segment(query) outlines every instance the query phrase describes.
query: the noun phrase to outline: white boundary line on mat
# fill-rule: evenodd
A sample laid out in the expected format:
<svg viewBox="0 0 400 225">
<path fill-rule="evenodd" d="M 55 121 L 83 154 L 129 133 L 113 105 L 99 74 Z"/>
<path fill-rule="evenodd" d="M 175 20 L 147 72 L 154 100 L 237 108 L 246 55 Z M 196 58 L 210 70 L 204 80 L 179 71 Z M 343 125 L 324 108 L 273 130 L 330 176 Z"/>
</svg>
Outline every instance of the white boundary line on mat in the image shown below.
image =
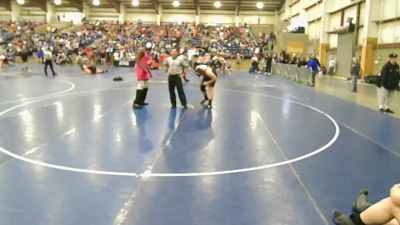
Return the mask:
<svg viewBox="0 0 400 225">
<path fill-rule="evenodd" d="M 219 89 L 228 92 L 247 94 L 275 99 L 285 101 L 302 106 L 321 114 L 327 118 L 335 126 L 335 134 L 328 143 L 317 149 L 307 154 L 295 158 L 280 162 L 258 166 L 238 169 L 207 172 L 167 173 L 153 173 L 150 171 L 146 171 L 142 173 L 95 170 L 86 169 L 64 166 L 58 165 L 31 159 L 14 153 L 0 146 L 0 152 L 11 157 L 37 166 L 41 166 L 66 171 L 91 174 L 116 176 L 139 177 L 188 177 L 209 176 L 213 176 L 231 174 L 248 172 L 261 170 L 285 165 L 301 161 L 316 155 L 326 150 L 335 143 L 339 136 L 340 130 L 338 123 L 328 114 L 318 109 L 307 104 L 285 98 L 269 95 L 251 92 L 225 89 Z M 53 98 L 58 96 L 50 96 L 52 97 L 32 101 L 12 107 L 0 112 L 0 116 L 28 104 Z M 114 89 L 96 90 L 99 91 L 105 91 L 127 89 L 129 88 L 118 88 Z M 86 91 L 90 93 L 95 91 Z M 73 93 L 76 94 L 83 94 L 81 93 Z"/>
<path fill-rule="evenodd" d="M 69 81 L 59 80 L 54 80 L 51 82 L 58 82 L 65 83 L 70 85 L 70 87 L 66 89 L 61 91 L 40 96 L 24 98 L 15 100 L 6 101 L 0 102 L 0 105 L 15 103 L 21 103 L 19 102 L 29 101 L 34 99 L 38 99 L 52 96 L 59 95 L 72 91 L 76 86 L 75 84 Z"/>
</svg>

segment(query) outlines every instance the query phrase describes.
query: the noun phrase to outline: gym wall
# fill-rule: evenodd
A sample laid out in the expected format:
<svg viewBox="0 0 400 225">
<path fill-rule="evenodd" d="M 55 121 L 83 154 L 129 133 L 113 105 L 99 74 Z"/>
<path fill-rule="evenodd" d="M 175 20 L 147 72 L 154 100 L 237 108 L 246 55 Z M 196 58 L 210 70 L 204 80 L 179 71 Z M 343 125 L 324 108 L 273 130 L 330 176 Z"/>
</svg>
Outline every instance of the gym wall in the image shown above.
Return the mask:
<svg viewBox="0 0 400 225">
<path fill-rule="evenodd" d="M 338 35 L 338 41 L 341 45 L 338 45 L 336 55 L 337 69 L 336 71 L 338 75 L 345 77 L 350 77 L 350 73 L 353 55 L 354 49 L 354 44 L 355 34 L 353 33 L 345 33 L 347 34 L 342 34 Z"/>
<path fill-rule="evenodd" d="M 378 32 L 377 36 L 378 42 L 378 46 L 375 53 L 375 58 L 382 57 L 381 63 L 374 65 L 374 73 L 378 73 L 383 63 L 387 62 L 387 55 L 391 52 L 399 52 L 400 40 L 400 0 L 378 0 L 381 8 L 372 21 L 379 21 L 384 20 L 384 22 L 374 22 L 378 27 Z M 307 53 L 315 53 L 319 52 L 319 41 L 321 29 L 321 20 L 323 5 L 317 0 L 287 0 L 284 4 L 279 12 L 279 17 L 280 21 L 287 20 L 292 21 L 301 16 L 307 15 L 308 21 L 306 31 L 309 41 L 307 48 Z M 327 0 L 329 3 L 329 12 L 333 12 L 330 15 L 328 28 L 323 32 L 330 32 L 341 26 L 341 20 L 343 8 L 343 17 L 345 21 L 348 17 L 352 17 L 355 24 L 357 16 L 357 1 L 347 0 Z M 365 8 L 365 1 L 361 1 L 360 8 L 359 23 L 360 27 L 357 31 L 356 39 L 355 54 L 357 56 L 361 55 L 361 47 L 363 44 L 365 35 L 363 26 L 366 15 Z M 328 59 L 332 56 L 336 56 L 338 45 L 338 34 L 330 33 L 328 39 L 330 49 L 328 53 Z M 343 57 L 337 56 L 337 59 Z"/>
<path fill-rule="evenodd" d="M 232 15 L 224 14 L 226 15 L 220 14 L 208 14 L 202 13 L 200 17 L 200 23 L 209 24 L 235 24 L 235 18 L 233 14 Z"/>
<path fill-rule="evenodd" d="M 76 25 L 81 23 L 83 17 L 82 13 L 78 12 L 68 11 L 57 11 L 56 13 L 56 17 L 59 16 L 61 22 L 71 22 Z"/>
<path fill-rule="evenodd" d="M 195 23 L 196 21 L 196 17 L 194 13 L 190 14 L 185 14 L 163 13 L 162 17 L 161 18 L 161 22 L 172 22 L 179 23 L 183 22 L 188 23 Z"/>
<path fill-rule="evenodd" d="M 11 20 L 11 15 L 7 14 L 0 14 L 0 21 L 7 21 Z"/>
<path fill-rule="evenodd" d="M 45 22 L 46 20 L 46 16 L 45 12 L 41 9 L 37 7 L 25 7 L 21 9 L 20 14 L 20 19 L 24 21 L 41 22 Z"/>
</svg>

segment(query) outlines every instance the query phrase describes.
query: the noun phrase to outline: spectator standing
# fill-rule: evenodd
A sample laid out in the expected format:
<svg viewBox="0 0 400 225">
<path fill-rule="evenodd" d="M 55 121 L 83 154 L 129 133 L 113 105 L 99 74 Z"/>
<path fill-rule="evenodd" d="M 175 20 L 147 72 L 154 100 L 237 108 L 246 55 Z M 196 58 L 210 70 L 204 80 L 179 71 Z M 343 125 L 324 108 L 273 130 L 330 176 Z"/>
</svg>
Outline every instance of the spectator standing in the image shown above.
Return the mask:
<svg viewBox="0 0 400 225">
<path fill-rule="evenodd" d="M 3 64 L 6 58 L 5 54 L 5 50 L 1 47 L 0 48 L 0 68 L 4 67 L 3 66 Z"/>
<path fill-rule="evenodd" d="M 106 61 L 107 65 L 112 65 L 113 63 L 113 55 L 114 49 L 112 44 L 111 43 L 107 46 L 106 51 Z"/>
<path fill-rule="evenodd" d="M 189 66 L 192 67 L 193 67 L 193 57 L 194 57 L 196 53 L 196 49 L 194 47 L 190 47 L 190 48 L 187 52 Z"/>
<path fill-rule="evenodd" d="M 243 56 L 239 53 L 236 53 L 236 62 L 238 65 L 241 64 Z"/>
<path fill-rule="evenodd" d="M 12 44 L 9 44 L 7 50 L 6 49 L 6 54 L 7 64 L 12 66 L 13 64 L 14 66 L 15 60 L 16 51 Z"/>
<path fill-rule="evenodd" d="M 379 108 L 380 112 L 394 113 L 390 108 L 391 101 L 395 92 L 398 88 L 400 79 L 399 66 L 397 63 L 397 59 L 398 55 L 395 53 L 390 53 L 389 56 L 389 61 L 383 66 L 381 71 L 380 76 L 378 76 L 377 84 L 379 88 L 378 87 L 378 92 Z"/>
<path fill-rule="evenodd" d="M 295 54 L 293 54 L 291 60 L 290 59 L 290 64 L 292 64 L 297 65 L 298 61 L 299 61 L 297 55 Z"/>
<path fill-rule="evenodd" d="M 265 60 L 266 65 L 265 66 L 265 75 L 271 75 L 272 63 L 272 56 L 271 54 L 267 54 Z"/>
<path fill-rule="evenodd" d="M 98 53 L 98 54 L 100 58 L 100 64 L 104 66 L 105 64 L 106 66 L 106 57 L 107 53 L 106 52 L 106 48 L 102 46 L 99 50 Z"/>
<path fill-rule="evenodd" d="M 297 66 L 300 67 L 307 67 L 307 61 L 305 57 L 303 57 L 298 61 Z"/>
<path fill-rule="evenodd" d="M 37 53 L 36 53 L 39 60 L 39 63 L 44 63 L 43 57 L 44 51 L 41 46 L 40 49 L 38 49 Z"/>
<path fill-rule="evenodd" d="M 351 73 L 352 81 L 352 92 L 357 92 L 357 83 L 359 76 L 360 70 L 360 66 L 359 59 L 358 57 L 354 57 L 352 61 Z"/>
<path fill-rule="evenodd" d="M 310 59 L 308 63 L 308 69 L 309 67 L 312 71 L 312 85 L 314 88 L 315 84 L 315 78 L 318 73 L 320 70 L 320 64 L 318 60 L 316 58 L 314 54 Z"/>
<path fill-rule="evenodd" d="M 259 73 L 259 69 L 258 58 L 255 56 L 253 56 L 251 60 L 251 67 L 249 71 L 249 73 L 254 74 L 254 73 L 257 74 Z"/>
<path fill-rule="evenodd" d="M 22 70 L 26 71 L 27 69 L 28 71 L 28 67 L 27 63 L 30 53 L 30 52 L 26 45 L 25 44 L 19 53 L 20 56 L 23 64 L 22 66 Z"/>
<path fill-rule="evenodd" d="M 329 62 L 329 75 L 333 76 L 336 69 L 336 62 L 333 56 L 332 56 Z"/>
</svg>

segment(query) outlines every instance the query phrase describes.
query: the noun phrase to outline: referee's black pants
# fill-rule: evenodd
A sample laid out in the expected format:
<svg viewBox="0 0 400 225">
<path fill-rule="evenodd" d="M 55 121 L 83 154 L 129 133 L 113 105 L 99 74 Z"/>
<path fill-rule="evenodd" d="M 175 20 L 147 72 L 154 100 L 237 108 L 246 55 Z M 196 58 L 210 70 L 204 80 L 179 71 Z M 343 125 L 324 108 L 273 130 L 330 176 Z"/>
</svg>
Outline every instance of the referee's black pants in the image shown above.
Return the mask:
<svg viewBox="0 0 400 225">
<path fill-rule="evenodd" d="M 176 101 L 175 86 L 177 89 L 179 98 L 181 103 L 183 107 L 186 107 L 187 105 L 186 97 L 183 88 L 183 86 L 181 78 L 179 75 L 169 75 L 168 78 L 168 82 L 170 97 L 170 99 L 172 107 L 176 107 Z"/>
<path fill-rule="evenodd" d="M 54 71 L 52 60 L 45 60 L 45 65 L 44 69 L 46 77 L 47 75 L 47 67 L 50 66 L 50 68 L 53 74 L 54 77 L 56 73 Z"/>
</svg>

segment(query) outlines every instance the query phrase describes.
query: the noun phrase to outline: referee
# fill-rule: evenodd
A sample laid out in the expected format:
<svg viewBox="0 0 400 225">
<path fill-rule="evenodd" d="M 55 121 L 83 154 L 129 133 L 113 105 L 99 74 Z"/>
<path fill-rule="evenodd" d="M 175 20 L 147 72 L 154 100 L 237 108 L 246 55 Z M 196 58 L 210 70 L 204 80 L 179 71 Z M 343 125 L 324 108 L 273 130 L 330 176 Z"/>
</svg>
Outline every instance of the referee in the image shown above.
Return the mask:
<svg viewBox="0 0 400 225">
<path fill-rule="evenodd" d="M 50 47 L 49 48 L 48 46 L 44 52 L 44 65 L 45 63 L 44 69 L 46 78 L 48 76 L 47 71 L 47 67 L 50 66 L 50 68 L 53 74 L 53 77 L 57 75 L 54 70 L 53 68 L 53 64 L 52 61 L 53 55 L 51 51 Z"/>
<path fill-rule="evenodd" d="M 167 67 L 168 81 L 171 105 L 172 108 L 176 108 L 176 102 L 175 87 L 176 87 L 180 101 L 183 107 L 183 108 L 187 109 L 187 103 L 185 94 L 183 88 L 181 77 L 184 72 L 188 67 L 188 64 L 184 58 L 185 57 L 179 56 L 177 49 L 173 49 L 171 52 L 171 56 L 166 60 L 165 65 Z"/>
</svg>

